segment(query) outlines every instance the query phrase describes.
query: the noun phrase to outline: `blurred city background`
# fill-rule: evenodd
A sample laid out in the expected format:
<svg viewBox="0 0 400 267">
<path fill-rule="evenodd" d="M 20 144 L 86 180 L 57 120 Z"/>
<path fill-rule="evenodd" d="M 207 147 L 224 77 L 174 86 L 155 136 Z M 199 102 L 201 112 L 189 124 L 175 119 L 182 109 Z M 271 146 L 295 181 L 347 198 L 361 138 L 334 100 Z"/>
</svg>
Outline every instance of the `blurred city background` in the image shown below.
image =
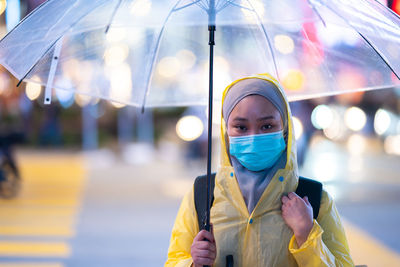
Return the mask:
<svg viewBox="0 0 400 267">
<path fill-rule="evenodd" d="M 205 106 L 145 109 L 144 113 L 138 108 L 54 89 L 52 105 L 43 105 L 44 88 L 34 83 L 24 83 L 17 88 L 18 81 L 0 65 L 0 266 L 161 266 L 166 259 L 170 233 L 181 198 L 191 187 L 195 177 L 206 173 L 207 111 Z M 300 175 L 321 181 L 328 192 L 334 197 L 343 220 L 355 263 L 371 266 L 400 266 L 400 144 L 400 88 L 390 88 L 291 102 L 296 134 Z M 44 1 L 38 0 L 9 0 L 5 11 L 0 18 L 0 35 L 3 36 L 27 14 Z M 219 125 L 216 117 L 213 135 L 213 170 L 218 167 Z M 366 78 L 353 69 L 344 74 L 343 79 L 351 79 L 356 88 Z M 301 86 L 301 73 L 296 73 L 284 86 L 294 88 Z M 396 11 L 400 12 L 400 1 L 382 1 Z M 160 66 L 159 74 L 170 77 L 178 74 L 168 67 L 169 72 L 164 73 Z M 220 113 L 217 106 L 214 115 Z"/>
</svg>

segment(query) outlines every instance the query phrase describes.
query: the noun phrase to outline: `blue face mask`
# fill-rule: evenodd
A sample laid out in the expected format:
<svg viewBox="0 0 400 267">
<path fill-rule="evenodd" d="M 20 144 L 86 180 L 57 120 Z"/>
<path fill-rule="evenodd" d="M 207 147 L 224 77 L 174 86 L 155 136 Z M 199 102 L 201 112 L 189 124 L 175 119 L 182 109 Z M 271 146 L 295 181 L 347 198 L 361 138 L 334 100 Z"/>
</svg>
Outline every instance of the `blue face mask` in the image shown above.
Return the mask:
<svg viewBox="0 0 400 267">
<path fill-rule="evenodd" d="M 242 136 L 235 137 L 229 136 L 230 154 L 236 158 L 243 166 L 249 170 L 254 171 L 260 171 L 264 169 L 272 167 L 277 161 L 286 147 L 283 135 L 283 131 L 280 131 L 271 133 Z"/>
</svg>

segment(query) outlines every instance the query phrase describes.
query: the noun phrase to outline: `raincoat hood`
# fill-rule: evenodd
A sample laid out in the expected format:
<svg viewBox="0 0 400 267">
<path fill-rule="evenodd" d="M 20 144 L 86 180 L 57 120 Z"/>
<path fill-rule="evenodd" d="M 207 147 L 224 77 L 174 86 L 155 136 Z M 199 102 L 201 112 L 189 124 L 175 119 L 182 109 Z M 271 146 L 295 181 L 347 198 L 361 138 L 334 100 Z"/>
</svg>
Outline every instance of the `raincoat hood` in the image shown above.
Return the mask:
<svg viewBox="0 0 400 267">
<path fill-rule="evenodd" d="M 258 74 L 260 75 L 251 76 L 239 79 L 227 86 L 223 93 L 222 100 L 222 106 L 224 106 L 224 102 L 230 89 L 242 81 L 252 79 L 257 79 L 271 83 L 278 89 L 277 91 L 285 104 L 285 112 L 280 112 L 287 116 L 286 118 L 282 118 L 285 130 L 287 149 L 285 150 L 286 162 L 283 169 L 279 169 L 273 177 L 271 186 L 276 187 L 274 190 L 281 194 L 285 191 L 289 192 L 297 187 L 298 179 L 298 171 L 296 153 L 296 146 L 294 138 L 292 117 L 287 99 L 283 89 L 278 82 L 278 81 L 268 74 Z M 228 114 L 222 110 L 221 123 L 221 136 L 220 134 L 221 141 L 220 172 L 232 172 L 233 168 L 228 154 L 227 134 L 226 118 L 223 116 Z M 278 174 L 281 174 L 278 177 L 279 183 L 273 182 Z"/>
</svg>

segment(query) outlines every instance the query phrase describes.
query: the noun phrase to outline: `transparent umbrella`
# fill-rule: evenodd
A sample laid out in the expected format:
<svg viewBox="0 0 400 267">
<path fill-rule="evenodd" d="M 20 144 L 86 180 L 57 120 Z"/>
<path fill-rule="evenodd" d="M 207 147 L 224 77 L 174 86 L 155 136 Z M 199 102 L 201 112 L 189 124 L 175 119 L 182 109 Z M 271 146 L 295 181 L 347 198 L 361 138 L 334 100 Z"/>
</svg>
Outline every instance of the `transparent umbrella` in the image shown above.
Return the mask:
<svg viewBox="0 0 400 267">
<path fill-rule="evenodd" d="M 21 81 L 28 81 L 45 85 L 45 102 L 51 102 L 51 88 L 65 90 L 140 107 L 202 105 L 209 104 L 209 156 L 207 173 L 210 178 L 212 103 L 220 100 L 224 86 L 234 79 L 252 74 L 269 72 L 281 82 L 290 100 L 296 100 L 360 90 L 388 88 L 399 85 L 400 65 L 400 18 L 377 1 L 367 0 L 178 0 L 151 1 L 145 0 L 48 0 L 29 15 L 0 41 L 0 63 Z M 213 97 L 213 84 L 216 91 Z"/>
</svg>

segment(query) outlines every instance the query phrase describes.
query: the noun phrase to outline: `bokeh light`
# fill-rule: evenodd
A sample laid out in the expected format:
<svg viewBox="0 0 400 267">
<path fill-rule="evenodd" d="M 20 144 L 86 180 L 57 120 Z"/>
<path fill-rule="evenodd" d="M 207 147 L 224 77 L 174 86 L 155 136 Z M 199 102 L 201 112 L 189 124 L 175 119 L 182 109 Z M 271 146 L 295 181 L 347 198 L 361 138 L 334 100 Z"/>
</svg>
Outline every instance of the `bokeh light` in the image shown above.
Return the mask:
<svg viewBox="0 0 400 267">
<path fill-rule="evenodd" d="M 111 67 L 116 66 L 124 62 L 125 60 L 128 56 L 129 52 L 129 48 L 127 45 L 123 44 L 118 44 L 120 45 L 115 45 L 108 48 L 107 49 L 104 54 L 104 59 L 106 66 L 110 66 Z"/>
<path fill-rule="evenodd" d="M 291 70 L 289 70 L 283 77 L 282 84 L 285 89 L 293 91 L 297 91 L 302 90 L 306 82 L 305 77 L 302 71 L 301 70 L 293 69 Z"/>
<path fill-rule="evenodd" d="M 250 10 L 243 8 L 241 10 L 245 18 L 250 22 L 256 22 L 257 20 L 257 15 L 261 17 L 263 16 L 265 12 L 265 8 L 263 2 L 260 0 L 254 0 L 250 2 L 247 0 L 242 0 L 240 4 L 251 9 L 254 9 L 257 13 L 257 14 L 254 12 Z"/>
<path fill-rule="evenodd" d="M 391 124 L 391 118 L 389 112 L 383 109 L 379 109 L 376 113 L 374 119 L 374 128 L 375 132 L 379 135 L 383 135 L 389 128 Z"/>
<path fill-rule="evenodd" d="M 106 37 L 107 41 L 111 43 L 115 43 L 123 41 L 127 36 L 127 32 L 125 29 L 121 28 L 117 28 L 113 27 L 112 29 L 111 27 L 107 33 Z"/>
<path fill-rule="evenodd" d="M 0 0 L 0 14 L 1 14 L 5 11 L 7 4 L 6 0 Z"/>
<path fill-rule="evenodd" d="M 327 128 L 332 124 L 333 118 L 333 113 L 330 107 L 326 105 L 319 105 L 313 109 L 311 116 L 311 121 L 313 125 L 316 129 L 323 129 Z"/>
<path fill-rule="evenodd" d="M 359 108 L 357 107 L 350 107 L 350 108 L 346 110 L 344 120 L 345 118 L 345 123 L 348 128 L 354 131 L 358 131 L 362 129 L 365 126 L 367 118 L 365 112 Z"/>
<path fill-rule="evenodd" d="M 181 118 L 178 122 L 176 126 L 176 132 L 177 134 L 182 140 L 187 141 L 191 141 L 195 140 L 199 137 L 200 137 L 203 132 L 204 128 L 204 126 L 200 118 L 196 116 L 191 115 L 189 116 L 185 116 Z"/>
<path fill-rule="evenodd" d="M 126 106 L 127 105 L 119 102 L 111 101 L 109 101 L 112 106 L 118 109 L 120 109 Z"/>
<path fill-rule="evenodd" d="M 6 73 L 2 72 L 0 74 L 0 95 L 5 94 L 8 90 L 10 86 L 9 86 L 11 81 L 10 77 Z"/>
<path fill-rule="evenodd" d="M 131 14 L 138 16 L 143 16 L 141 17 L 147 16 L 150 12 L 152 7 L 152 3 L 151 0 L 137 0 L 133 2 L 130 9 Z"/>
<path fill-rule="evenodd" d="M 55 93 L 60 103 L 63 108 L 67 108 L 71 106 L 74 102 L 74 92 L 70 90 L 56 89 L 55 88 Z"/>
<path fill-rule="evenodd" d="M 348 139 L 347 144 L 347 148 L 350 154 L 356 155 L 360 155 L 364 152 L 365 152 L 367 146 L 367 142 L 366 138 L 359 134 L 352 134 Z"/>
<path fill-rule="evenodd" d="M 36 99 L 40 96 L 42 89 L 41 85 L 37 83 L 28 82 L 26 85 L 26 87 L 25 91 L 28 98 L 33 101 L 34 100 Z M 31 78 L 34 80 L 38 80 L 38 78 L 36 77 Z"/>
<path fill-rule="evenodd" d="M 337 157 L 338 156 L 333 153 L 327 152 L 323 152 L 316 158 L 312 168 L 313 168 L 313 174 L 315 178 L 322 182 L 326 182 L 334 179 L 337 175 L 337 173 L 340 168 L 338 165 L 338 161 Z"/>
<path fill-rule="evenodd" d="M 292 38 L 286 35 L 276 35 L 274 38 L 274 43 L 275 49 L 282 53 L 283 54 L 289 54 L 293 52 L 294 50 L 294 42 Z"/>
<path fill-rule="evenodd" d="M 341 114 L 341 110 L 337 107 L 333 106 L 329 108 L 332 115 L 331 123 L 327 127 L 323 129 L 323 132 L 326 137 L 331 140 L 336 141 L 340 140 L 346 137 L 347 129 L 343 122 Z"/>
<path fill-rule="evenodd" d="M 294 127 L 295 139 L 298 140 L 299 140 L 303 133 L 303 126 L 301 122 L 297 117 L 293 116 L 292 118 Z"/>
<path fill-rule="evenodd" d="M 400 135 L 396 135 L 394 136 L 388 136 L 385 138 L 384 145 L 384 149 L 387 154 L 398 155 L 400 155 Z"/>
<path fill-rule="evenodd" d="M 195 65 L 196 61 L 196 57 L 194 53 L 192 51 L 188 50 L 181 50 L 176 55 L 181 64 L 183 70 L 188 70 L 192 68 Z"/>
<path fill-rule="evenodd" d="M 75 101 L 78 105 L 79 107 L 83 107 L 91 103 L 93 99 L 92 98 L 91 96 L 80 94 L 75 94 Z"/>
<path fill-rule="evenodd" d="M 116 101 L 125 103 L 130 101 L 132 93 L 132 89 L 131 68 L 127 63 L 123 63 L 116 67 L 112 68 L 108 71 L 111 86 L 110 97 L 111 99 Z"/>
<path fill-rule="evenodd" d="M 166 78 L 172 78 L 176 76 L 180 72 L 181 68 L 181 64 L 177 57 L 163 57 L 159 62 L 157 66 L 157 72 L 162 76 Z"/>
</svg>

